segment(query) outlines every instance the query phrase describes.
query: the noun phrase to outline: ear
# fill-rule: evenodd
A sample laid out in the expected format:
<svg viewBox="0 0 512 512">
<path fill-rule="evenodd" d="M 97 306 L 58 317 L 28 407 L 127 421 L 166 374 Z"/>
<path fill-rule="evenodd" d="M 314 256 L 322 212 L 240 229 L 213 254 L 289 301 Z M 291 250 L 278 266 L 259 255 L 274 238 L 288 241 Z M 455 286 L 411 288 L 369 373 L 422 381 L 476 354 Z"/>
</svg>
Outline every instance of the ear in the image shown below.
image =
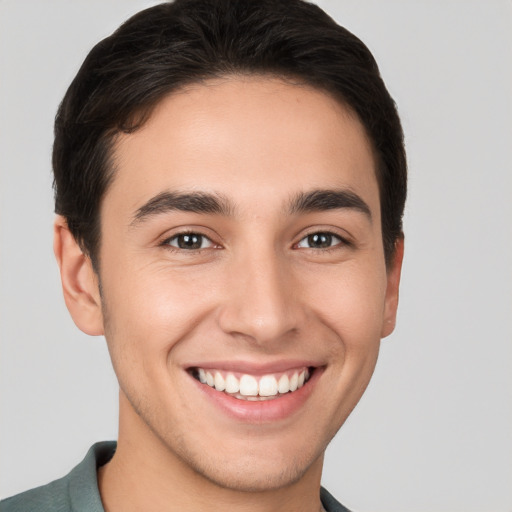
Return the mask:
<svg viewBox="0 0 512 512">
<path fill-rule="evenodd" d="M 61 216 L 57 216 L 54 225 L 54 251 L 60 271 L 64 300 L 73 320 L 79 329 L 90 335 L 100 335 L 104 334 L 100 292 L 98 278 L 93 269 L 91 259 L 83 253 L 80 247 L 68 228 L 66 220 Z"/>
<path fill-rule="evenodd" d="M 404 238 L 402 235 L 396 242 L 393 259 L 387 271 L 387 284 L 385 301 L 383 322 L 381 334 L 381 339 L 391 334 L 395 328 L 397 311 L 399 298 L 399 288 L 401 273 L 404 251 Z"/>
</svg>

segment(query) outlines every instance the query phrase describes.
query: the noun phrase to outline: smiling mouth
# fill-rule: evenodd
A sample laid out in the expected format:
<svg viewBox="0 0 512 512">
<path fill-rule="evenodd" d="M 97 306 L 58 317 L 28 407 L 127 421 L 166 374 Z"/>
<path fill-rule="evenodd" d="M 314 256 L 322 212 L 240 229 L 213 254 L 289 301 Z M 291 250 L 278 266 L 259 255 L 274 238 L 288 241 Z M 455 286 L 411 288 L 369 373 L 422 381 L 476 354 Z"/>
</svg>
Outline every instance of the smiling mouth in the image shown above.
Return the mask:
<svg viewBox="0 0 512 512">
<path fill-rule="evenodd" d="M 251 401 L 263 401 L 276 399 L 301 389 L 310 378 L 315 369 L 311 367 L 298 368 L 284 372 L 268 374 L 257 376 L 248 374 L 229 372 L 218 369 L 205 369 L 196 367 L 189 370 L 190 374 L 197 380 L 203 384 L 237 399 Z"/>
</svg>

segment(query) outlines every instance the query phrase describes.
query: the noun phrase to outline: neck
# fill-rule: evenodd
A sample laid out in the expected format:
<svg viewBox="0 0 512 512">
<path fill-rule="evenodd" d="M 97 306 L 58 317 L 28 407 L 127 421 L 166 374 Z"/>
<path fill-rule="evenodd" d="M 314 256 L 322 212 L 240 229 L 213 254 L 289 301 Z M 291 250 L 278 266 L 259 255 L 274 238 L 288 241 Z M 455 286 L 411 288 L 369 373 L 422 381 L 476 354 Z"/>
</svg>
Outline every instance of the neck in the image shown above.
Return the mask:
<svg viewBox="0 0 512 512">
<path fill-rule="evenodd" d="M 112 460 L 98 471 L 98 483 L 103 504 L 106 512 L 133 512 L 143 510 L 147 512 L 188 512 L 206 510 L 210 512 L 224 512 L 229 509 L 246 512 L 275 512 L 283 510 L 293 510 L 299 512 L 317 512 L 322 510 L 319 495 L 323 456 L 317 459 L 298 480 L 283 487 L 255 491 L 235 489 L 219 485 L 196 471 L 174 453 L 155 435 L 126 402 L 126 398 L 121 395 L 119 436 L 117 450 Z"/>
</svg>

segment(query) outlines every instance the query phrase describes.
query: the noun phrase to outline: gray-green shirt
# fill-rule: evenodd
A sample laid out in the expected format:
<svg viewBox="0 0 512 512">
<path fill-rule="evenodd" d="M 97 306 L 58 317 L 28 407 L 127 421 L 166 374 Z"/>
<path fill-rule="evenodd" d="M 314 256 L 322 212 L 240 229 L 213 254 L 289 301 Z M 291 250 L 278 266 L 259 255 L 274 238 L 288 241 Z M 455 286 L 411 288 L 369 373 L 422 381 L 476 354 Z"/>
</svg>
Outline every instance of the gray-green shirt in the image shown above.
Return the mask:
<svg viewBox="0 0 512 512">
<path fill-rule="evenodd" d="M 116 442 L 100 442 L 91 447 L 83 461 L 79 464 L 67 475 L 46 485 L 22 493 L 0 502 L 2 512 L 104 512 L 98 488 L 97 477 L 97 469 L 111 459 L 116 449 Z M 350 512 L 346 508 L 335 500 L 326 490 L 321 488 L 321 500 L 326 512 Z"/>
</svg>

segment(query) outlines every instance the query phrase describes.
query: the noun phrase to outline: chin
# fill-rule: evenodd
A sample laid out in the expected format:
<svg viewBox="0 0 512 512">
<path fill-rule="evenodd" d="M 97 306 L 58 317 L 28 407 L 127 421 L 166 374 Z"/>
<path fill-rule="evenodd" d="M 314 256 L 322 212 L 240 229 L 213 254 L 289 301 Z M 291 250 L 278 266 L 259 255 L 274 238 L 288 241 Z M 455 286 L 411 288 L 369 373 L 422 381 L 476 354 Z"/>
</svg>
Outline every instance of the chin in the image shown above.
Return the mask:
<svg viewBox="0 0 512 512">
<path fill-rule="evenodd" d="M 224 460 L 220 463 L 213 464 L 205 460 L 187 460 L 188 465 L 197 473 L 219 487 L 240 492 L 265 492 L 277 490 L 291 486 L 302 479 L 314 467 L 317 460 L 321 469 L 321 456 L 316 458 L 312 461 L 307 461 L 303 459 L 293 458 L 278 460 L 274 457 L 262 458 L 262 454 L 254 455 L 242 454 L 232 460 Z"/>
</svg>

